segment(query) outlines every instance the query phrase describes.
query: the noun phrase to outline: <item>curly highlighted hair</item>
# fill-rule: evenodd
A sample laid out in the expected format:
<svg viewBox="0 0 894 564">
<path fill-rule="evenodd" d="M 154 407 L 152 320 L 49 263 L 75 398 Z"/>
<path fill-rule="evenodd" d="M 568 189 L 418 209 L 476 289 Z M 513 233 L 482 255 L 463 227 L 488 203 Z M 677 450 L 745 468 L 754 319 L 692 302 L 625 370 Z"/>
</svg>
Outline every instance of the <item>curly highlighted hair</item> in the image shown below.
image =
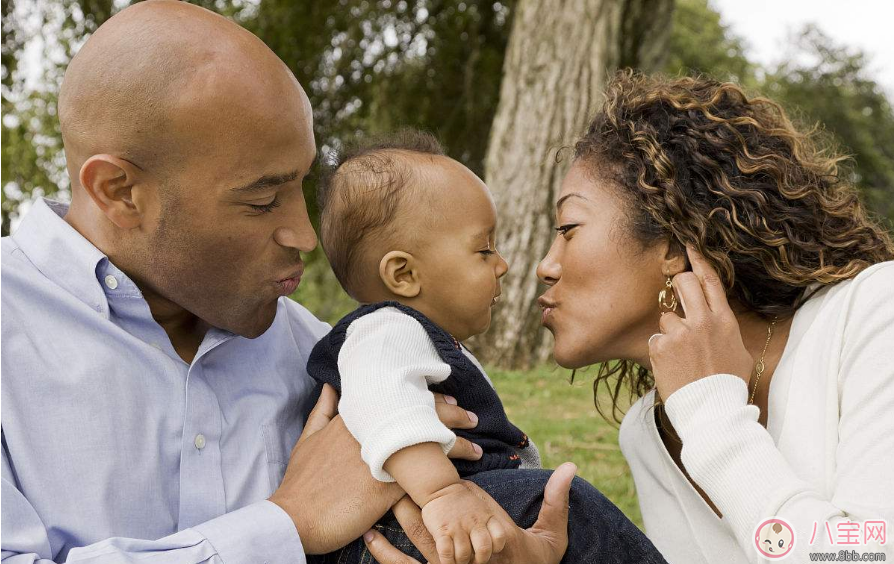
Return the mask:
<svg viewBox="0 0 894 564">
<path fill-rule="evenodd" d="M 628 206 L 629 233 L 644 246 L 663 240 L 695 246 L 716 268 L 730 297 L 766 319 L 791 317 L 809 294 L 808 288 L 829 285 L 852 278 L 870 265 L 894 258 L 894 245 L 889 234 L 864 211 L 855 188 L 845 179 L 840 167 L 846 159 L 817 128 L 804 133 L 794 126 L 779 104 L 763 97 L 749 97 L 740 86 L 701 78 L 673 78 L 645 75 L 628 70 L 617 73 L 607 86 L 604 104 L 574 148 L 574 160 L 587 164 L 593 173 L 614 182 Z M 612 391 L 612 415 L 618 420 L 618 397 L 626 384 L 633 395 L 642 396 L 655 385 L 650 372 L 625 361 L 602 365 L 594 383 L 594 393 L 602 382 Z"/>
</svg>

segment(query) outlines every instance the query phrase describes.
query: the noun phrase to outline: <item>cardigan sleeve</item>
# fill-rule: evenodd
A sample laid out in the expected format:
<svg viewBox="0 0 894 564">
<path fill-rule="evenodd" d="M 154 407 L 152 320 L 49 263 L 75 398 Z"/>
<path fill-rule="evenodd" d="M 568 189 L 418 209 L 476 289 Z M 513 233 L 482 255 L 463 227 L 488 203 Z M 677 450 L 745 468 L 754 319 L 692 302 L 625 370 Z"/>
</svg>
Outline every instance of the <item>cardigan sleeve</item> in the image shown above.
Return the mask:
<svg viewBox="0 0 894 564">
<path fill-rule="evenodd" d="M 441 360 L 426 331 L 418 321 L 394 308 L 386 307 L 359 318 L 348 327 L 345 341 L 339 353 L 338 364 L 342 388 L 339 411 L 348 429 L 361 445 L 361 457 L 369 466 L 373 476 L 380 481 L 393 482 L 394 478 L 384 470 L 383 465 L 391 455 L 403 448 L 426 442 L 438 443 L 445 454 L 453 448 L 457 436 L 438 419 L 433 395 L 428 389 L 428 384 L 441 382 L 450 375 L 451 367 Z"/>
<path fill-rule="evenodd" d="M 751 562 L 765 562 L 754 548 L 755 527 L 767 517 L 781 517 L 791 524 L 796 534 L 790 561 L 807 562 L 810 552 L 837 552 L 842 549 L 864 552 L 883 552 L 889 559 L 894 557 L 892 530 L 894 523 L 894 480 L 890 479 L 894 468 L 894 263 L 886 263 L 855 282 L 855 286 L 849 295 L 842 339 L 838 380 L 838 442 L 832 491 L 820 491 L 797 476 L 766 430 L 757 422 L 759 409 L 747 403 L 747 386 L 741 378 L 726 374 L 714 375 L 691 383 L 670 396 L 666 403 L 667 414 L 683 442 L 681 458 L 686 470 L 713 501 Z M 887 543 L 839 545 L 842 530 L 854 530 L 850 522 L 861 522 L 859 540 L 865 541 L 865 520 L 885 521 Z"/>
</svg>

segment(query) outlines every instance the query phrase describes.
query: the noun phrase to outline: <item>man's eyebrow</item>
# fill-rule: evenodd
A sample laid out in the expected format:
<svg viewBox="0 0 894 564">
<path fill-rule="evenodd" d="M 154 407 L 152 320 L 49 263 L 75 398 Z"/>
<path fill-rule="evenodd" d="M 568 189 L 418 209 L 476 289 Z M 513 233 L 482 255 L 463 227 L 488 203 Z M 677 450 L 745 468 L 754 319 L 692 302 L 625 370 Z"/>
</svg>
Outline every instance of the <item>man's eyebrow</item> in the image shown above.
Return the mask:
<svg viewBox="0 0 894 564">
<path fill-rule="evenodd" d="M 239 194 L 256 192 L 261 191 L 287 183 L 297 179 L 299 175 L 298 169 L 287 173 L 279 174 L 265 175 L 245 185 L 233 188 L 231 188 L 231 191 Z"/>
<path fill-rule="evenodd" d="M 569 193 L 562 197 L 557 201 L 556 208 L 557 214 L 561 209 L 562 205 L 569 199 L 575 197 L 582 199 L 586 201 L 588 199 L 582 195 L 578 193 Z"/>
</svg>

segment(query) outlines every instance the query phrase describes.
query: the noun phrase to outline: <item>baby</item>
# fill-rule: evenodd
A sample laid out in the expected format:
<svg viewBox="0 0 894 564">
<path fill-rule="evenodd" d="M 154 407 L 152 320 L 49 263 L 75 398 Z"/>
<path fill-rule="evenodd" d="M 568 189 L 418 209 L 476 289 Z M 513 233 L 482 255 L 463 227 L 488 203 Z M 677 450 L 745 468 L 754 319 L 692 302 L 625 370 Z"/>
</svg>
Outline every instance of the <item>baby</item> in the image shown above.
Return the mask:
<svg viewBox="0 0 894 564">
<path fill-rule="evenodd" d="M 478 361 L 461 343 L 487 329 L 500 294 L 500 279 L 509 268 L 495 248 L 496 217 L 494 204 L 484 183 L 463 165 L 445 156 L 434 137 L 406 131 L 393 139 L 344 154 L 320 188 L 321 242 L 336 276 L 348 294 L 363 305 L 343 319 L 313 348 L 307 371 L 318 381 L 333 385 L 341 394 L 339 411 L 348 429 L 361 445 L 361 455 L 376 480 L 397 482 L 422 510 L 422 517 L 444 562 L 453 562 L 453 555 L 474 554 L 472 562 L 482 562 L 502 547 L 492 539 L 505 535 L 489 506 L 460 484 L 460 479 L 484 470 L 541 467 L 538 452 L 526 435 L 509 422 L 496 392 Z M 474 430 L 456 432 L 482 448 L 480 461 L 450 460 L 447 456 L 457 436 L 438 420 L 433 392 L 455 397 L 459 406 L 479 416 Z"/>
</svg>

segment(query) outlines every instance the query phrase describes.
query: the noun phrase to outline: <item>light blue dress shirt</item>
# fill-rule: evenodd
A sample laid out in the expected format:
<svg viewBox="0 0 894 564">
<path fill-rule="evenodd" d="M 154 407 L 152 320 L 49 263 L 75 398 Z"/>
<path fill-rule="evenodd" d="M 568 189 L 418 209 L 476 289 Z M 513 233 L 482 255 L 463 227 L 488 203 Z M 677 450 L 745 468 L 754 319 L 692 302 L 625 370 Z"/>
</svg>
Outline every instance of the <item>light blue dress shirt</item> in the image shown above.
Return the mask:
<svg viewBox="0 0 894 564">
<path fill-rule="evenodd" d="M 306 562 L 301 543 L 290 517 L 267 499 L 280 483 L 292 448 L 319 391 L 305 370 L 308 353 L 329 328 L 297 303 L 281 298 L 273 326 L 253 341 L 215 328 L 207 333 L 192 364 L 185 363 L 176 353 L 163 329 L 154 321 L 138 287 L 103 254 L 62 219 L 67 207 L 41 200 L 34 205 L 13 236 L 2 239 L 2 556 L 4 564 L 58 561 L 106 563 L 119 562 L 262 564 Z"/>
</svg>

